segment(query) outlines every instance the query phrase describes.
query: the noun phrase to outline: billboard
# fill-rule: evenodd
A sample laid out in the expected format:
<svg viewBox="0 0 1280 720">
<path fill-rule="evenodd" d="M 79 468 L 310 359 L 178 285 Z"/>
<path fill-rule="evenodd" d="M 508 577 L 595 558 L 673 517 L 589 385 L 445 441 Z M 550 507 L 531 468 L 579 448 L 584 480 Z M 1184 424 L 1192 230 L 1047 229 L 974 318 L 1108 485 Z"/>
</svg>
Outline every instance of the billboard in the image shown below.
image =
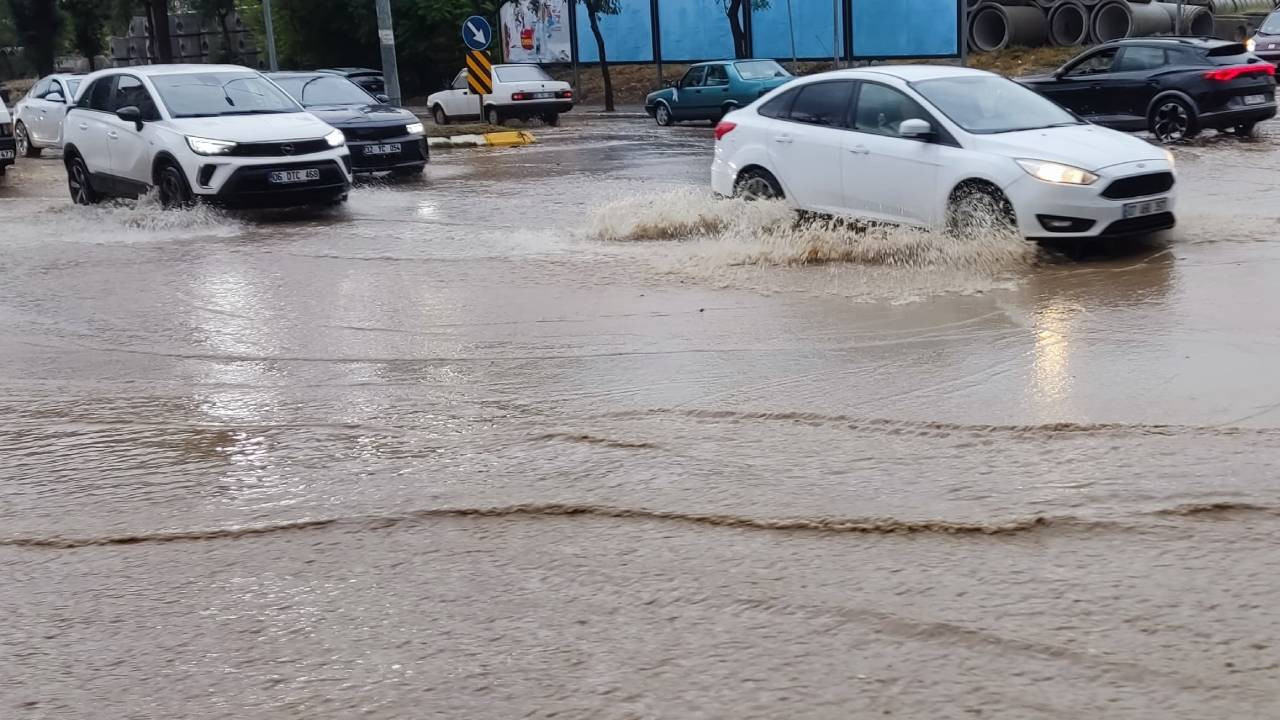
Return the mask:
<svg viewBox="0 0 1280 720">
<path fill-rule="evenodd" d="M 503 56 L 506 62 L 523 63 L 569 63 L 572 59 L 572 49 L 568 0 L 514 0 L 503 5 L 500 11 L 500 36 Z"/>
</svg>

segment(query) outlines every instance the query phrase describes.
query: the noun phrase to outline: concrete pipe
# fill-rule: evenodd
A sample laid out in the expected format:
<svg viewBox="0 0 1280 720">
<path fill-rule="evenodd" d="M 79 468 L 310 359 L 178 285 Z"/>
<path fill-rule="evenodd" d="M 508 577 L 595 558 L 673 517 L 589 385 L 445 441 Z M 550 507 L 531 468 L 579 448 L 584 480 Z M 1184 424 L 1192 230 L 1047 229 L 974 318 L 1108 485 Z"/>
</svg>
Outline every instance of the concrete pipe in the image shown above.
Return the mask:
<svg viewBox="0 0 1280 720">
<path fill-rule="evenodd" d="M 1172 30 L 1173 20 L 1165 10 L 1156 4 L 1138 4 L 1126 2 L 1122 0 L 1108 0 L 1097 6 L 1093 14 L 1091 25 L 1093 39 L 1097 42 L 1104 42 L 1127 37 L 1167 34 Z"/>
<path fill-rule="evenodd" d="M 1264 14 L 1270 13 L 1275 7 L 1275 0 L 1205 0 L 1195 4 L 1207 5 L 1214 15 Z"/>
<path fill-rule="evenodd" d="M 972 46 L 977 50 L 989 52 L 1012 46 L 1036 47 L 1044 45 L 1048 34 L 1048 25 L 1045 13 L 1041 8 L 1033 6 L 1005 6 L 988 2 L 983 4 L 971 15 L 970 36 Z"/>
<path fill-rule="evenodd" d="M 1181 34 L 1191 36 L 1214 36 L 1215 26 L 1213 14 L 1207 7 L 1195 5 L 1183 4 L 1182 12 Z M 1178 32 L 1178 25 L 1177 21 L 1179 7 L 1177 3 L 1171 2 L 1159 2 L 1158 4 L 1168 13 L 1174 24 L 1172 32 Z"/>
<path fill-rule="evenodd" d="M 1087 44 L 1090 34 L 1089 11 L 1079 0 L 1063 0 L 1055 5 L 1048 15 L 1049 31 L 1049 40 L 1053 45 L 1062 46 L 1073 46 Z"/>
</svg>

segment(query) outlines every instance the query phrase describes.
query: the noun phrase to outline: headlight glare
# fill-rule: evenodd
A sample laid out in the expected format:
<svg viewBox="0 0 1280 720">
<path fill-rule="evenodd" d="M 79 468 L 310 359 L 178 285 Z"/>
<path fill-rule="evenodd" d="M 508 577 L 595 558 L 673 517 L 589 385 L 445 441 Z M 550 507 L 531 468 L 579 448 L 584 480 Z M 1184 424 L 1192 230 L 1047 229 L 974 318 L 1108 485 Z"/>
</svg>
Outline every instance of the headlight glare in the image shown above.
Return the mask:
<svg viewBox="0 0 1280 720">
<path fill-rule="evenodd" d="M 323 138 L 329 146 L 335 148 L 340 147 L 345 144 L 345 135 L 339 130 L 335 129 Z"/>
<path fill-rule="evenodd" d="M 1175 166 L 1175 157 L 1173 153 L 1167 149 L 1164 150 L 1166 159 L 1170 166 Z"/>
<path fill-rule="evenodd" d="M 1015 161 L 1029 174 L 1042 181 L 1051 183 L 1073 185 L 1090 185 L 1098 180 L 1098 176 L 1084 169 L 1052 162 L 1026 159 L 1019 159 Z"/>
<path fill-rule="evenodd" d="M 417 122 L 406 125 L 406 133 L 412 135 L 425 135 L 425 130 L 423 122 Z"/>
<path fill-rule="evenodd" d="M 188 145 L 193 152 L 200 155 L 221 155 L 230 153 L 236 147 L 237 143 L 228 141 L 224 141 L 191 136 L 186 137 Z"/>
</svg>

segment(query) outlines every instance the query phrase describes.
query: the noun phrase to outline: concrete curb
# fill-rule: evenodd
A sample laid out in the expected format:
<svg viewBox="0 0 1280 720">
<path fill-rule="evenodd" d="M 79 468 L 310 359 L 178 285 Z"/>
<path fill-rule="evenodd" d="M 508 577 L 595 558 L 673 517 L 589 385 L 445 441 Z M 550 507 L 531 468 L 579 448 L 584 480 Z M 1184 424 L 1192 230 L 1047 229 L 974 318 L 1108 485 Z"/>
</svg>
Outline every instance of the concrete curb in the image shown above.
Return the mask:
<svg viewBox="0 0 1280 720">
<path fill-rule="evenodd" d="M 428 138 L 428 145 L 433 148 L 491 147 L 506 147 L 526 145 L 537 142 L 532 134 L 522 131 L 508 131 L 491 133 Z"/>
</svg>

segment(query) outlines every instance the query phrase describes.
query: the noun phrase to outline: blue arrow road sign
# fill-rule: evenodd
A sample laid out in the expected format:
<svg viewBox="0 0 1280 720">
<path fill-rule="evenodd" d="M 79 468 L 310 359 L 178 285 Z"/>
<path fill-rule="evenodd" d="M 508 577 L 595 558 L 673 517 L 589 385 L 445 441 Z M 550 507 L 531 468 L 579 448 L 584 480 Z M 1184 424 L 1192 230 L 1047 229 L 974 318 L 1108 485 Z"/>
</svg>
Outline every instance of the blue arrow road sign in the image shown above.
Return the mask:
<svg viewBox="0 0 1280 720">
<path fill-rule="evenodd" d="M 493 33 L 489 22 L 481 16 L 472 16 L 463 21 L 462 34 L 465 43 L 471 50 L 482 51 L 488 48 L 492 40 Z"/>
</svg>

